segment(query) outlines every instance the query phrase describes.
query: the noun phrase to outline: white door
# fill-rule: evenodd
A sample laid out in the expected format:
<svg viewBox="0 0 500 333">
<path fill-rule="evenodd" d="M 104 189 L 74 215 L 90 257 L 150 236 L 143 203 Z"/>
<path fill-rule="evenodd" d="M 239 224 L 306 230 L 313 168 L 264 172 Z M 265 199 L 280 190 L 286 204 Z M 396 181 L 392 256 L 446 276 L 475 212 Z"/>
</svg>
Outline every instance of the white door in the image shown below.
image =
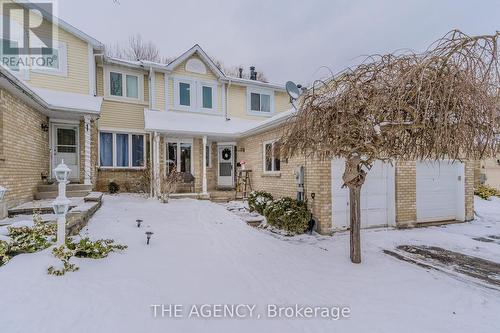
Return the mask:
<svg viewBox="0 0 500 333">
<path fill-rule="evenodd" d="M 234 146 L 230 145 L 219 145 L 218 148 L 218 186 L 223 187 L 233 187 L 234 175 Z"/>
<path fill-rule="evenodd" d="M 69 167 L 70 171 L 69 179 L 79 179 L 79 156 L 78 141 L 78 125 L 53 125 L 53 160 L 52 167 L 54 168 L 64 160 L 64 163 Z"/>
<path fill-rule="evenodd" d="M 465 220 L 464 179 L 464 167 L 462 163 L 458 162 L 452 163 L 448 161 L 419 161 L 416 165 L 416 178 L 417 222 L 424 222 L 453 220 Z"/>
<path fill-rule="evenodd" d="M 388 163 L 384 163 L 380 161 L 376 161 L 371 169 L 368 173 L 361 192 L 361 224 L 362 228 L 381 226 L 394 225 L 395 221 L 395 200 L 394 167 Z M 342 188 L 343 181 L 342 176 L 345 169 L 345 161 L 340 159 L 336 159 L 332 161 L 332 226 L 334 230 L 344 230 L 348 228 L 350 216 L 349 190 L 346 188 Z"/>
</svg>

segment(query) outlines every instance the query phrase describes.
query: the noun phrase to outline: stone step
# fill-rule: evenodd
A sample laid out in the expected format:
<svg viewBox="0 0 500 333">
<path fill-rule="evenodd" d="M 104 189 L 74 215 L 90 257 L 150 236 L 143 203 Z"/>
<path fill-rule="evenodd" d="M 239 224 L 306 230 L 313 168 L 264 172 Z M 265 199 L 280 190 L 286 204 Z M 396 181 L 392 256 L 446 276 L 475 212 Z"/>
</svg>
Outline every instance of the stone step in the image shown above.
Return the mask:
<svg viewBox="0 0 500 333">
<path fill-rule="evenodd" d="M 55 199 L 58 195 L 58 191 L 53 191 L 47 192 L 49 191 L 45 191 L 43 192 L 39 192 L 35 193 L 35 200 L 51 199 Z M 88 195 L 89 194 L 89 190 L 67 190 L 66 193 L 66 197 L 70 198 L 71 197 L 84 197 Z"/>
<path fill-rule="evenodd" d="M 91 192 L 86 196 L 84 197 L 84 201 L 87 202 L 98 202 L 102 201 L 103 193 L 101 192 Z"/>
<path fill-rule="evenodd" d="M 66 185 L 66 191 L 86 191 L 90 192 L 92 189 L 92 185 L 78 184 L 71 184 L 71 183 Z M 58 190 L 58 184 L 45 184 L 41 185 L 38 185 L 37 189 L 39 193 L 44 192 L 57 192 Z"/>
</svg>

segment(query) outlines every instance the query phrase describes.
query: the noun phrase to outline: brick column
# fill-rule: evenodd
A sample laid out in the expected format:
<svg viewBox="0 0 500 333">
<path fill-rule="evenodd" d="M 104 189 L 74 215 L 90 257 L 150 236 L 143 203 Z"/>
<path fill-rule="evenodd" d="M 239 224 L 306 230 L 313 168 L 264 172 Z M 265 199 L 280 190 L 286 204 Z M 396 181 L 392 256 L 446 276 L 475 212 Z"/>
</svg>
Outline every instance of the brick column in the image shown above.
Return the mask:
<svg viewBox="0 0 500 333">
<path fill-rule="evenodd" d="M 395 180 L 396 188 L 396 225 L 402 227 L 412 226 L 416 221 L 417 217 L 416 206 L 416 161 L 396 161 L 396 176 Z"/>
</svg>

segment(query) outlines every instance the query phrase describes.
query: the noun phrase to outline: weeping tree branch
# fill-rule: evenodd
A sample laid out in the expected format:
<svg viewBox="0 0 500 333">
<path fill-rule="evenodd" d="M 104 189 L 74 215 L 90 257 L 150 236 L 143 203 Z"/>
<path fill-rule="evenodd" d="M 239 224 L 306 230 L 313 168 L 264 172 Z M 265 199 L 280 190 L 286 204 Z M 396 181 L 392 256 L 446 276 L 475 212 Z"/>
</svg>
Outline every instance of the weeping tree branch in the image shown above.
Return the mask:
<svg viewBox="0 0 500 333">
<path fill-rule="evenodd" d="M 359 194 L 367 172 L 376 160 L 412 159 L 479 159 L 499 153 L 500 84 L 498 38 L 500 33 L 481 36 L 468 36 L 457 30 L 453 30 L 434 43 L 423 53 L 407 52 L 403 54 L 372 55 L 361 64 L 322 81 L 318 81 L 301 97 L 296 115 L 287 122 L 281 142 L 283 156 L 289 157 L 295 154 L 313 155 L 326 159 L 337 157 L 346 158 L 346 167 L 343 179 L 351 194 L 351 223 L 352 243 L 359 239 Z M 361 260 L 358 241 L 357 250 L 351 245 L 351 258 L 354 263 Z"/>
</svg>

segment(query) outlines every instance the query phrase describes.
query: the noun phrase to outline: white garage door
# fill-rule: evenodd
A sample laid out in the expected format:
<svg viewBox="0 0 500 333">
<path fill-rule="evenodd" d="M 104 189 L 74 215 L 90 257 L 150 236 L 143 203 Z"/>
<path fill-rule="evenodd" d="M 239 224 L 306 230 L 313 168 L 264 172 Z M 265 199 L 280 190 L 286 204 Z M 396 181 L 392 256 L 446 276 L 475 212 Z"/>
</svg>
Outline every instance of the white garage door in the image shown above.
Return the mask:
<svg viewBox="0 0 500 333">
<path fill-rule="evenodd" d="M 362 188 L 361 197 L 361 224 L 363 228 L 370 227 L 392 225 L 395 223 L 394 210 L 394 193 L 395 189 L 394 180 L 394 168 L 388 163 L 384 163 L 377 161 L 368 173 L 365 183 Z M 332 226 L 334 230 L 340 230 L 347 229 L 349 225 L 350 212 L 349 199 L 349 192 L 347 188 L 342 188 L 342 176 L 345 168 L 345 164 L 344 160 L 336 159 L 332 161 Z"/>
<path fill-rule="evenodd" d="M 417 222 L 424 222 L 453 220 L 459 220 L 463 221 L 465 217 L 464 188 L 464 168 L 463 164 L 459 162 L 437 161 L 421 161 L 416 163 L 416 188 L 417 210 Z"/>
</svg>

